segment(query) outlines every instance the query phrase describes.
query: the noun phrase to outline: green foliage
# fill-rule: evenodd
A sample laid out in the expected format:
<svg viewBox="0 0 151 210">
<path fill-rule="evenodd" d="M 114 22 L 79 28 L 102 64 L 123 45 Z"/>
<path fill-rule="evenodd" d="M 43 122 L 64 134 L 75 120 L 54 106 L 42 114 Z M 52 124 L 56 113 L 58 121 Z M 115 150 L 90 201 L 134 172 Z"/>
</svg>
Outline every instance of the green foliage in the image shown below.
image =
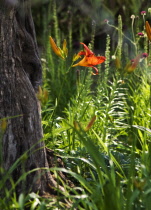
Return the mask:
<svg viewBox="0 0 151 210">
<path fill-rule="evenodd" d="M 56 114 L 54 108 L 53 113 L 44 111 L 44 138 L 48 147 L 55 149 L 62 157 L 65 163 L 66 169 L 62 168 L 52 168 L 51 171 L 62 171 L 67 174 L 75 184 L 75 188 L 70 188 L 64 183 L 66 190 L 66 197 L 71 200 L 71 208 L 86 209 L 99 209 L 103 210 L 114 209 L 149 209 L 150 201 L 150 174 L 150 151 L 151 132 L 150 128 L 151 122 L 151 114 L 150 103 L 151 99 L 150 84 L 148 80 L 150 72 L 147 60 L 141 59 L 131 73 L 127 73 L 127 64 L 131 57 L 129 54 L 129 46 L 125 41 L 129 40 L 133 49 L 131 52 L 134 57 L 139 53 L 143 52 L 147 52 L 147 41 L 144 40 L 145 45 L 144 47 L 145 51 L 139 46 L 140 42 L 136 39 L 132 40 L 123 33 L 122 28 L 122 21 L 119 15 L 119 22 L 117 27 L 110 25 L 117 32 L 118 38 L 118 45 L 113 54 L 119 63 L 113 62 L 116 60 L 111 60 L 110 41 L 110 36 L 107 36 L 106 43 L 106 53 L 107 61 L 104 66 L 105 70 L 101 66 L 99 76 L 92 76 L 84 72 L 86 69 L 82 68 L 78 70 L 80 76 L 76 84 L 76 93 L 69 87 L 65 90 L 71 93 L 66 106 L 60 105 L 62 114 Z M 47 88 L 50 88 L 55 79 L 48 84 L 46 79 Z M 62 78 L 57 77 L 56 88 Z M 96 119 L 91 125 L 90 123 L 95 115 Z M 68 95 L 62 95 L 65 102 Z M 60 65 L 59 60 L 57 65 L 53 65 L 54 68 Z M 94 36 L 92 34 L 92 40 L 91 44 L 93 45 Z M 53 93 L 49 96 L 52 100 Z M 66 70 L 61 63 L 62 69 Z M 134 31 L 132 27 L 132 38 Z M 90 128 L 86 130 L 89 124 Z M 52 57 L 52 62 L 55 58 Z"/>
</svg>

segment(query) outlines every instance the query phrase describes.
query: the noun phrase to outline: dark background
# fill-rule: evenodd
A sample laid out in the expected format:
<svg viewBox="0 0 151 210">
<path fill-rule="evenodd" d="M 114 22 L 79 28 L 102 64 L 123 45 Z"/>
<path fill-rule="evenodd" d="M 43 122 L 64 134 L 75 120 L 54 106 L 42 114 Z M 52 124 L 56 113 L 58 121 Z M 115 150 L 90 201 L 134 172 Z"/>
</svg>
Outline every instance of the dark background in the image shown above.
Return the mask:
<svg viewBox="0 0 151 210">
<path fill-rule="evenodd" d="M 94 44 L 95 50 L 99 50 L 99 53 L 104 52 L 106 36 L 108 33 L 111 37 L 111 50 L 114 49 L 117 43 L 117 34 L 115 30 L 103 22 L 106 18 L 110 24 L 117 26 L 118 16 L 122 15 L 123 29 L 124 34 L 130 38 L 131 38 L 131 15 L 134 14 L 139 21 L 140 32 L 143 30 L 143 19 L 141 15 L 141 11 L 146 11 L 147 15 L 144 17 L 148 20 L 150 19 L 150 15 L 148 12 L 148 9 L 151 4 L 150 1 L 144 0 L 32 0 L 32 9 L 34 21 L 36 29 L 38 43 L 40 47 L 44 47 L 45 40 L 47 40 L 50 34 L 55 38 L 54 31 L 54 4 L 56 7 L 56 12 L 57 14 L 59 31 L 61 40 L 65 38 L 67 39 L 70 28 L 72 25 L 72 42 L 73 48 L 79 48 L 79 42 L 82 41 L 86 43 L 86 44 L 90 42 L 92 32 L 95 31 L 95 40 Z M 82 31 L 83 40 L 79 40 L 81 31 Z"/>
</svg>

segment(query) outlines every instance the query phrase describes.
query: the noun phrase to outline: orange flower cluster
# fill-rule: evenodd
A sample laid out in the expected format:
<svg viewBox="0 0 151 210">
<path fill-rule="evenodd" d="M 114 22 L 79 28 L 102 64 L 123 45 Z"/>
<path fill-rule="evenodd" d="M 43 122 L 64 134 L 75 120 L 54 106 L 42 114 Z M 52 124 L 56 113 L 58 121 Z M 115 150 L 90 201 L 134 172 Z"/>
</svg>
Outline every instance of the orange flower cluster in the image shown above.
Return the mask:
<svg viewBox="0 0 151 210">
<path fill-rule="evenodd" d="M 75 64 L 71 67 L 82 66 L 95 68 L 93 69 L 97 72 L 95 74 L 93 73 L 94 75 L 98 74 L 98 69 L 95 67 L 94 66 L 102 63 L 107 59 L 103 56 L 97 56 L 83 43 L 79 43 L 82 44 L 84 46 L 84 50 L 86 51 L 80 51 L 78 54 L 79 56 L 84 55 L 84 58 L 76 64 Z"/>
<path fill-rule="evenodd" d="M 56 44 L 51 36 L 49 38 L 50 44 L 55 54 L 63 59 L 65 59 L 66 58 L 68 54 L 68 50 L 66 46 L 67 44 L 65 38 L 63 44 L 63 48 L 62 49 L 56 45 Z"/>
<path fill-rule="evenodd" d="M 95 66 L 104 62 L 107 59 L 103 56 L 97 56 L 83 43 L 79 43 L 82 44 L 84 47 L 84 51 L 80 51 L 78 54 L 73 57 L 73 62 L 80 58 L 82 54 L 83 55 L 84 55 L 83 59 L 77 63 L 71 66 L 73 67 L 80 66 L 91 67 L 95 70 L 95 74 L 94 72 L 93 75 L 97 75 L 98 74 L 98 70 Z M 66 46 L 66 40 L 64 40 L 63 44 L 63 48 L 58 47 L 51 36 L 49 37 L 50 43 L 50 44 L 55 54 L 63 59 L 67 58 L 68 50 Z"/>
</svg>

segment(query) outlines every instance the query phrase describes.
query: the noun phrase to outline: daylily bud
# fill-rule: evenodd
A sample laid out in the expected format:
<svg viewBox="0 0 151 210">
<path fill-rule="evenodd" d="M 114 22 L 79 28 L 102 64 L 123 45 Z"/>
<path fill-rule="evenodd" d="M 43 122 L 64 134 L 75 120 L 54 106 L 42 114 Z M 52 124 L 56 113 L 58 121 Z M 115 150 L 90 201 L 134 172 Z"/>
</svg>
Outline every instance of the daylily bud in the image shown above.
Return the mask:
<svg viewBox="0 0 151 210">
<path fill-rule="evenodd" d="M 79 54 L 78 52 L 78 54 L 74 54 L 72 61 L 74 62 L 80 58 L 81 56 Z"/>
<path fill-rule="evenodd" d="M 96 116 L 94 116 L 90 121 L 87 126 L 86 125 L 85 131 L 87 131 L 91 128 L 94 123 L 96 119 Z"/>
<path fill-rule="evenodd" d="M 147 20 L 145 25 L 146 31 L 149 41 L 151 41 L 151 29 L 150 25 L 148 21 Z"/>
<path fill-rule="evenodd" d="M 63 53 L 66 58 L 68 54 L 67 43 L 65 39 L 64 38 L 63 47 Z"/>
<path fill-rule="evenodd" d="M 42 89 L 39 85 L 38 90 L 37 97 L 39 100 L 43 105 L 47 103 L 48 99 L 48 91 L 44 89 Z"/>
<path fill-rule="evenodd" d="M 76 130 L 80 130 L 80 127 L 78 122 L 76 121 L 73 122 L 74 127 Z"/>
<path fill-rule="evenodd" d="M 49 37 L 50 43 L 50 44 L 53 50 L 56 55 L 62 57 L 60 58 L 64 59 L 63 55 L 61 54 L 63 54 L 61 49 L 57 46 L 52 37 L 51 36 Z"/>
</svg>

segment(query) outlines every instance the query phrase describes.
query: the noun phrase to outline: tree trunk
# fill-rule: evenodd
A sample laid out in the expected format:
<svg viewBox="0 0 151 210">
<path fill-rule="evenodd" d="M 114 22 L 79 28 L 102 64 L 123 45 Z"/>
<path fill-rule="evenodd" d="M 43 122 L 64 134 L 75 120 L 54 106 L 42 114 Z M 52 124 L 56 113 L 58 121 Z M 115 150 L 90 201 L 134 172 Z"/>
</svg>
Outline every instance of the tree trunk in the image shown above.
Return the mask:
<svg viewBox="0 0 151 210">
<path fill-rule="evenodd" d="M 42 74 L 42 70 L 37 45 L 35 35 L 34 25 L 32 19 L 30 7 L 30 2 L 27 0 L 0 0 L 0 75 L 0 119 L 8 117 L 6 130 L 2 140 L 2 153 L 3 157 L 2 166 L 7 171 L 17 159 L 27 151 L 27 155 L 21 162 L 12 175 L 14 182 L 16 182 L 21 175 L 23 171 L 27 172 L 33 169 L 45 167 L 48 168 L 48 164 L 45 147 L 43 141 L 41 139 L 43 135 L 42 132 L 39 103 L 36 97 L 36 92 L 40 84 L 41 86 Z M 28 175 L 25 182 L 26 189 L 31 190 L 35 192 L 39 191 L 40 194 L 51 193 L 52 188 L 58 186 L 49 171 L 40 169 Z M 23 190 L 19 184 L 18 193 Z"/>
</svg>

